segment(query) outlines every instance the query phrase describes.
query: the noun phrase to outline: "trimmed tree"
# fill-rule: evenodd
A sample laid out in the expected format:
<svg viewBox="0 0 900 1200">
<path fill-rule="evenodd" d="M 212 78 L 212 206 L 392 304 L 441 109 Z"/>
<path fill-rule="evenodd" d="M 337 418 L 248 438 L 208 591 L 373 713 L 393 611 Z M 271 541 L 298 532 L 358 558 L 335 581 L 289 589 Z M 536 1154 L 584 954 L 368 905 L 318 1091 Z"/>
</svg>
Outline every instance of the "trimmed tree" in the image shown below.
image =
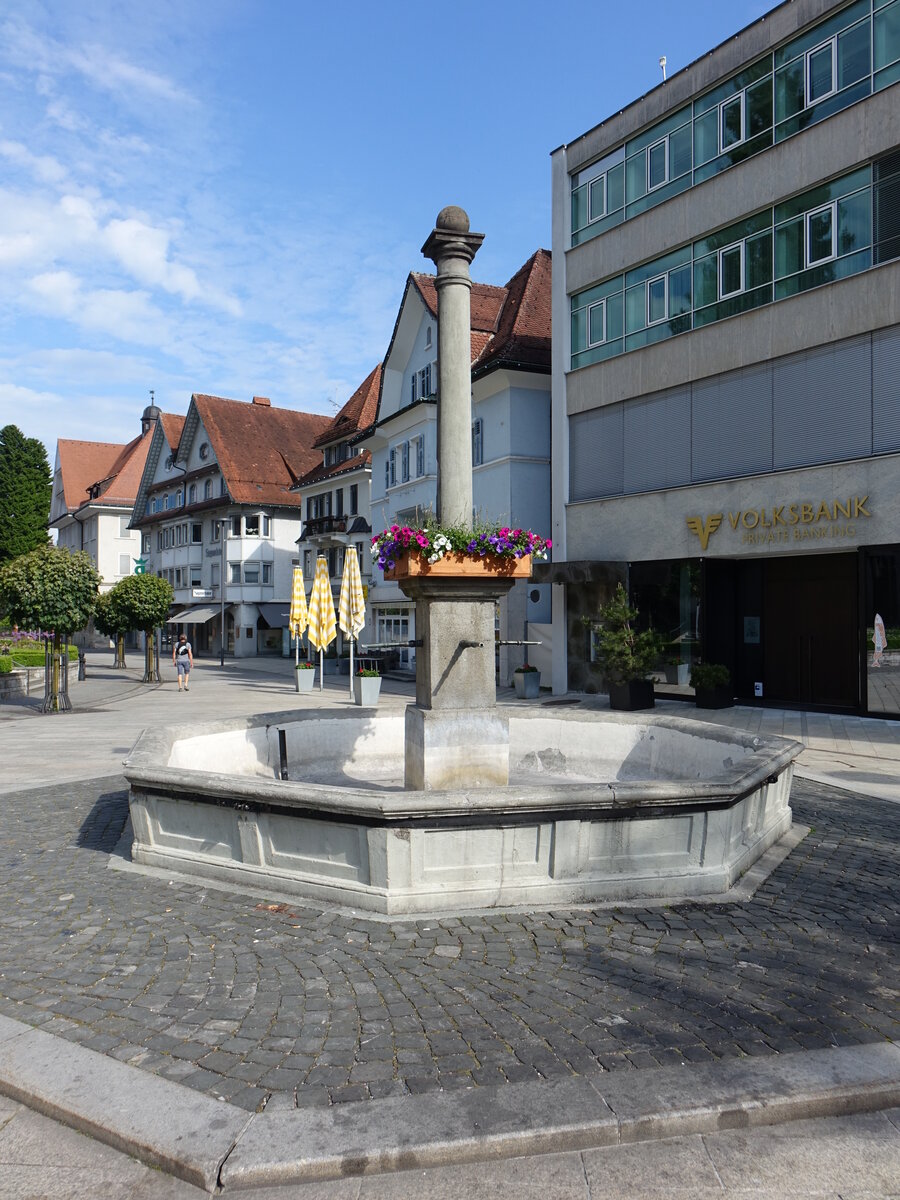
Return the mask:
<svg viewBox="0 0 900 1200">
<path fill-rule="evenodd" d="M 9 621 L 26 629 L 53 630 L 52 676 L 45 704 L 45 711 L 58 711 L 68 705 L 60 702 L 60 647 L 63 636 L 82 630 L 88 623 L 96 604 L 100 580 L 99 575 L 89 555 L 80 551 L 74 553 L 46 544 L 5 564 L 0 570 L 0 600 Z"/>
<path fill-rule="evenodd" d="M 35 438 L 26 438 L 16 425 L 8 425 L 0 430 L 0 565 L 48 543 L 48 527 L 51 503 L 51 471 L 43 443 Z"/>
<path fill-rule="evenodd" d="M 157 576 L 146 574 L 139 574 L 125 577 L 116 584 L 109 594 L 116 596 L 115 604 L 126 629 L 141 629 L 145 635 L 145 665 L 144 682 L 159 680 L 158 669 L 154 666 L 153 651 L 153 632 L 165 622 L 175 594 L 170 584 Z"/>
<path fill-rule="evenodd" d="M 115 641 L 115 650 L 114 667 L 126 668 L 124 645 L 125 635 L 131 627 L 120 610 L 114 587 L 111 591 L 99 594 L 93 616 L 94 625 L 98 632 Z"/>
</svg>

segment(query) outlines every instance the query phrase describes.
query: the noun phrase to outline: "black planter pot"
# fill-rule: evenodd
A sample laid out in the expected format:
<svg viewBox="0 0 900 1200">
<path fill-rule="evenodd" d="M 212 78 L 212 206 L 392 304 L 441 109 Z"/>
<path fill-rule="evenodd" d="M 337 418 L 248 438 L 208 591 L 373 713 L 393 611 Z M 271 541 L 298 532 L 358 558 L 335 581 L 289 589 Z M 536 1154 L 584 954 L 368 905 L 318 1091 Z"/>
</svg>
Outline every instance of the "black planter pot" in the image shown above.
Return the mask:
<svg viewBox="0 0 900 1200">
<path fill-rule="evenodd" d="M 711 709 L 721 709 L 733 706 L 733 698 L 731 685 L 727 684 L 708 689 L 696 688 L 695 693 L 695 703 L 698 708 Z"/>
<path fill-rule="evenodd" d="M 641 679 L 628 681 L 622 684 L 609 683 L 610 708 L 619 711 L 633 711 L 651 708 L 655 705 L 653 681 Z"/>
</svg>

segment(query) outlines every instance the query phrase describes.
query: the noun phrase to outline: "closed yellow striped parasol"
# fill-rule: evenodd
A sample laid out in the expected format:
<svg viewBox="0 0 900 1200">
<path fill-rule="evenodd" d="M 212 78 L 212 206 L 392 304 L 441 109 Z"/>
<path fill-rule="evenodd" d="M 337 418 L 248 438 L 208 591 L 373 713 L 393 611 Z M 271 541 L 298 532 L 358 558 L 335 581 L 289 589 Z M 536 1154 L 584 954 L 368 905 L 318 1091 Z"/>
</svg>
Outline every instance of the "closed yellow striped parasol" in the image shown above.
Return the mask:
<svg viewBox="0 0 900 1200">
<path fill-rule="evenodd" d="M 333 598 L 329 576 L 327 559 L 321 556 L 317 558 L 315 576 L 309 600 L 307 635 L 309 640 L 320 652 L 320 690 L 324 687 L 323 674 L 323 651 L 336 637 L 336 619 Z"/>
<path fill-rule="evenodd" d="M 289 628 L 291 636 L 298 639 L 306 628 L 309 620 L 305 593 L 305 589 L 302 571 L 298 566 L 293 569 L 292 590 L 289 617 Z"/>
<path fill-rule="evenodd" d="M 354 547 L 348 547 L 345 553 L 339 602 L 339 618 L 340 628 L 350 639 L 350 691 L 353 695 L 353 644 L 365 624 L 366 612 L 361 575 L 357 552 Z"/>
</svg>

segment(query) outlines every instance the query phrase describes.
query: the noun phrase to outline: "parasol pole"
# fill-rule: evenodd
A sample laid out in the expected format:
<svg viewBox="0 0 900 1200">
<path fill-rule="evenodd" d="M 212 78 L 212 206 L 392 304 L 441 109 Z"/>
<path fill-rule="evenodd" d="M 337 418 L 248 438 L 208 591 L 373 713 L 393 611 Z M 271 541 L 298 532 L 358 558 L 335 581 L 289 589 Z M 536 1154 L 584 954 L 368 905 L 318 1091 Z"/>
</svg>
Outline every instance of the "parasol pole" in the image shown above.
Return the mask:
<svg viewBox="0 0 900 1200">
<path fill-rule="evenodd" d="M 319 649 L 319 661 L 320 683 L 320 691 L 324 690 L 324 651 L 321 646 Z"/>
<path fill-rule="evenodd" d="M 354 643 L 355 639 L 351 634 L 350 639 L 350 694 L 351 700 L 354 696 Z"/>
</svg>

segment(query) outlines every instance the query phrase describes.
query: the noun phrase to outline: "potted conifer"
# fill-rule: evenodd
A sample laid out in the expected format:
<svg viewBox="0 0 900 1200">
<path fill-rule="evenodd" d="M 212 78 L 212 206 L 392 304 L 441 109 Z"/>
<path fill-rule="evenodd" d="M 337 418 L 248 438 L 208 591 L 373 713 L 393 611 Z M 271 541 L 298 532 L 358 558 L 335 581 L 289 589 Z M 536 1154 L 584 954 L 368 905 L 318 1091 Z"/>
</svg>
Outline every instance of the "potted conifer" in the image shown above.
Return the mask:
<svg viewBox="0 0 900 1200">
<path fill-rule="evenodd" d="M 622 712 L 654 707 L 653 681 L 648 676 L 659 654 L 660 642 L 655 630 L 638 631 L 635 625 L 638 612 L 630 607 L 624 587 L 620 582 L 613 597 L 600 611 L 599 622 L 595 628 L 597 636 L 597 652 L 608 683 L 611 708 Z"/>
</svg>

